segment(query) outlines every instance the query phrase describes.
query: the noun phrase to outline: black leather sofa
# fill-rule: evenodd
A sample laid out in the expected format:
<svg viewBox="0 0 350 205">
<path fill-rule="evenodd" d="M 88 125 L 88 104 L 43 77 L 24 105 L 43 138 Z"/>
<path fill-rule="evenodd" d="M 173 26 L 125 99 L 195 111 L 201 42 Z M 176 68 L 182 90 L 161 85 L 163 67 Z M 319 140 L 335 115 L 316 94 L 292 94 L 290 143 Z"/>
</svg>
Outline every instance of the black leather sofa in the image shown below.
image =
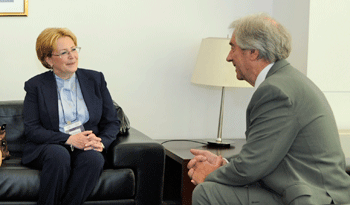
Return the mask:
<svg viewBox="0 0 350 205">
<path fill-rule="evenodd" d="M 165 154 L 163 146 L 155 142 L 147 136 L 135 129 L 131 128 L 126 134 L 119 134 L 117 138 L 110 147 L 107 153 L 107 160 L 111 165 L 104 170 L 98 183 L 85 204 L 99 204 L 108 205 L 121 204 L 123 205 L 132 204 L 143 205 L 141 204 L 153 205 L 162 204 L 162 195 L 164 176 L 164 172 Z M 40 179 L 40 171 L 31 169 L 22 165 L 21 162 L 22 151 L 25 144 L 23 118 L 22 114 L 23 108 L 23 101 L 0 101 L 0 124 L 7 124 L 6 131 L 6 138 L 8 142 L 8 146 L 11 156 L 9 160 L 4 160 L 0 169 L 0 204 L 35 204 L 38 198 Z"/>
</svg>

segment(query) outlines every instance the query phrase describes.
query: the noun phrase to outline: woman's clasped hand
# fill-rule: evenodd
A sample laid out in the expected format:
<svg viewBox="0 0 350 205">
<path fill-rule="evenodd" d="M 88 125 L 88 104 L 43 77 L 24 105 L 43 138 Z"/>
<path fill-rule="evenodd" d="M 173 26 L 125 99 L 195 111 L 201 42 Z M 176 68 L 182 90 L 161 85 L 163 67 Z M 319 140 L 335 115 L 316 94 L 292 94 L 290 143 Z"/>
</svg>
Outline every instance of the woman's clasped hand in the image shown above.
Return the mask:
<svg viewBox="0 0 350 205">
<path fill-rule="evenodd" d="M 78 149 L 85 150 L 83 151 L 93 150 L 101 152 L 103 151 L 103 146 L 101 142 L 101 138 L 97 137 L 92 131 L 86 131 L 73 135 L 71 135 L 68 139 L 66 143 L 69 144 Z"/>
</svg>

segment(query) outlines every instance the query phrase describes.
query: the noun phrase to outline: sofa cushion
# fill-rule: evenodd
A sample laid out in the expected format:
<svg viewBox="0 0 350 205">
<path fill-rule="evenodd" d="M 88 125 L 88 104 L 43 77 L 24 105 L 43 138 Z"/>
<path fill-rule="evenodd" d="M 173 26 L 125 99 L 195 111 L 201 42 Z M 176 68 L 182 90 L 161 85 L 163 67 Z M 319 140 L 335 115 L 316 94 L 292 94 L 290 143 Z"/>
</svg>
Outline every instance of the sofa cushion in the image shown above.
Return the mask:
<svg viewBox="0 0 350 205">
<path fill-rule="evenodd" d="M 119 170 L 108 169 L 104 170 L 98 182 L 90 196 L 88 197 L 88 201 L 107 200 L 126 199 L 134 197 L 135 193 L 135 177 L 134 172 L 130 169 L 124 168 L 126 169 L 117 169 Z"/>
<path fill-rule="evenodd" d="M 0 200 L 6 200 L 8 201 L 21 199 L 31 201 L 37 201 L 38 197 L 39 187 L 39 178 L 40 172 L 37 170 L 30 169 L 26 167 L 21 165 L 20 159 L 11 157 L 11 159 L 4 161 L 0 170 Z"/>
<path fill-rule="evenodd" d="M 38 197 L 40 180 L 40 171 L 28 168 L 22 165 L 21 164 L 20 158 L 12 158 L 4 162 L 0 171 L 0 201 L 3 200 L 9 201 L 21 199 L 21 201 L 37 201 Z M 108 169 L 104 170 L 95 188 L 87 200 L 95 201 L 102 200 L 111 200 L 132 198 L 135 194 L 135 176 L 132 170 L 126 168 L 116 170 Z"/>
</svg>

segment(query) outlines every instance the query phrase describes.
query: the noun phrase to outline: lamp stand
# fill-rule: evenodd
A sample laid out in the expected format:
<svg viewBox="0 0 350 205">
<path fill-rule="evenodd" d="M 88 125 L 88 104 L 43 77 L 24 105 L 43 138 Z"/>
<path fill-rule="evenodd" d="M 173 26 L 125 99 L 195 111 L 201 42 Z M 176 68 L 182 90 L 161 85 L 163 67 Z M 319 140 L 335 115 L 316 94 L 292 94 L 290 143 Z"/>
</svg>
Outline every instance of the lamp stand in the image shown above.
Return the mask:
<svg viewBox="0 0 350 205">
<path fill-rule="evenodd" d="M 230 147 L 230 143 L 227 143 L 223 142 L 222 137 L 222 125 L 223 121 L 224 103 L 224 97 L 225 87 L 222 87 L 221 104 L 220 108 L 220 112 L 218 128 L 218 132 L 217 139 L 214 141 L 208 141 L 207 144 L 208 146 L 213 147 L 229 148 Z"/>
</svg>

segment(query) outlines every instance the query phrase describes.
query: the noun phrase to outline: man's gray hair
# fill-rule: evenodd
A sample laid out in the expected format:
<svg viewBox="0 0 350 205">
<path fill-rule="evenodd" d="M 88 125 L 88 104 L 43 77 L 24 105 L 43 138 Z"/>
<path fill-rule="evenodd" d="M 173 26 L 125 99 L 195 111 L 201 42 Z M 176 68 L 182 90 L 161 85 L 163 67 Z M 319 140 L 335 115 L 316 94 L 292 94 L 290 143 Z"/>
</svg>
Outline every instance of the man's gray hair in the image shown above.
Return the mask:
<svg viewBox="0 0 350 205">
<path fill-rule="evenodd" d="M 259 50 L 259 57 L 266 60 L 270 62 L 274 62 L 278 60 L 285 59 L 288 57 L 291 51 L 291 36 L 287 29 L 267 14 L 265 13 L 260 13 L 258 14 L 250 15 L 239 19 L 233 22 L 230 26 L 230 28 L 234 29 L 234 33 L 236 42 L 239 47 L 244 50 L 250 50 L 255 49 Z"/>
</svg>

